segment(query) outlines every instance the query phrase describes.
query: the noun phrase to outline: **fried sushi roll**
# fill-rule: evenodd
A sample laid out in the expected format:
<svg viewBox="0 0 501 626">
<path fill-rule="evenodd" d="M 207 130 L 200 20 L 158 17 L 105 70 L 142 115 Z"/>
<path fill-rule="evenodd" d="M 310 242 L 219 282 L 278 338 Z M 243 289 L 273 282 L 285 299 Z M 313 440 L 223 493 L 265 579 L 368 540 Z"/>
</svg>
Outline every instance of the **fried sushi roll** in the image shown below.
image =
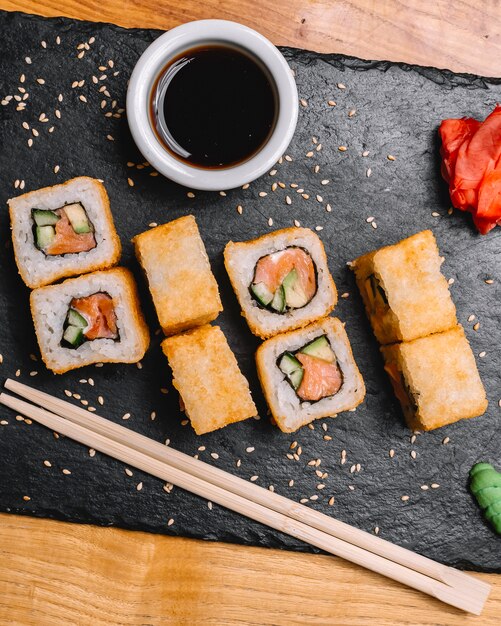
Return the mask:
<svg viewBox="0 0 501 626">
<path fill-rule="evenodd" d="M 268 338 L 278 333 L 302 327 L 330 313 L 337 303 L 337 291 L 328 267 L 326 255 L 322 242 L 314 232 L 305 228 L 288 228 L 271 233 L 247 242 L 235 243 L 230 241 L 224 250 L 225 265 L 233 287 L 251 331 L 260 338 Z"/>
<path fill-rule="evenodd" d="M 30 296 L 31 310 L 42 358 L 48 368 L 58 374 L 94 363 L 109 362 L 136 363 L 142 359 L 149 345 L 149 333 L 141 312 L 136 286 L 132 275 L 126 268 L 115 268 L 110 270 L 91 273 L 77 278 L 69 279 L 60 284 L 35 289 Z"/>
<path fill-rule="evenodd" d="M 354 359 L 349 341 L 343 323 L 338 319 L 329 317 L 297 330 L 278 335 L 263 342 L 256 352 L 257 371 L 266 400 L 276 423 L 283 432 L 293 432 L 314 420 L 327 417 L 334 417 L 340 412 L 353 409 L 362 402 L 365 396 L 365 385 Z"/>
<path fill-rule="evenodd" d="M 401 403 L 404 415 L 410 428 L 428 431 L 453 423 L 459 420 L 478 416 L 484 413 L 488 405 L 484 388 L 479 375 L 472 350 L 461 326 L 458 325 L 453 329 L 404 343 L 387 346 L 381 348 L 385 361 L 385 368 L 390 378 L 396 397 Z"/>
<path fill-rule="evenodd" d="M 110 268 L 117 264 L 120 258 L 121 246 L 113 221 L 108 196 L 102 182 L 88 177 L 77 177 L 62 184 L 36 190 L 8 200 L 15 257 L 20 275 L 28 287 L 35 288 L 50 284 L 62 278 Z"/>
<path fill-rule="evenodd" d="M 133 240 L 137 257 L 146 274 L 150 290 L 159 320 L 164 333 L 168 336 L 205 324 L 215 319 L 223 309 L 216 280 L 211 270 L 209 260 L 194 217 L 190 215 L 152 229 L 136 236 Z"/>
<path fill-rule="evenodd" d="M 400 341 L 408 341 L 454 327 L 457 323 L 456 310 L 450 294 L 447 282 L 440 270 L 443 260 L 440 256 L 434 235 L 430 230 L 426 230 L 392 245 L 374 251 L 356 259 L 351 265 L 356 277 L 356 281 L 375 335 L 379 342 L 384 345 Z"/>
<path fill-rule="evenodd" d="M 205 325 L 182 334 L 165 339 L 161 345 L 173 373 L 173 384 L 179 393 L 186 412 L 196 433 L 201 435 L 257 415 L 257 410 L 251 396 L 248 383 L 244 377 L 221 329 L 217 326 Z"/>
</svg>

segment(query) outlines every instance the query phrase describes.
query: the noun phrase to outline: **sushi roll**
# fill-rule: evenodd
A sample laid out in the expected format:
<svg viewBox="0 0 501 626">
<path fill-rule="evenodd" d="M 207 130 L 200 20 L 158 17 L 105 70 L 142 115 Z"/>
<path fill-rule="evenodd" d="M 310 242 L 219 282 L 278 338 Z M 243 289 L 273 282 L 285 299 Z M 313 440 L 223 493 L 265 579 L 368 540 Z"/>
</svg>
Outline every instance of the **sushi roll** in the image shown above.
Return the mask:
<svg viewBox="0 0 501 626">
<path fill-rule="evenodd" d="M 265 397 L 274 419 L 282 432 L 293 432 L 314 420 L 327 417 L 334 417 L 341 412 L 353 409 L 362 402 L 365 396 L 365 385 L 354 359 L 349 341 L 343 323 L 338 319 L 329 317 L 309 325 L 304 328 L 278 335 L 263 342 L 257 351 L 256 358 L 258 374 Z"/>
<path fill-rule="evenodd" d="M 137 257 L 146 274 L 151 294 L 163 332 L 167 335 L 175 334 L 191 328 L 205 324 L 215 319 L 223 309 L 220 298 L 217 283 L 211 270 L 209 260 L 194 217 L 190 215 L 152 229 L 136 236 L 133 240 Z"/>
<path fill-rule="evenodd" d="M 78 177 L 59 185 L 36 190 L 8 200 L 15 257 L 20 275 L 28 287 L 35 288 L 50 284 L 63 278 L 109 268 L 117 264 L 121 253 L 121 244 L 115 229 L 107 193 L 102 183 L 89 177 Z"/>
<path fill-rule="evenodd" d="M 73 369 L 100 362 L 113 362 L 134 363 L 141 360 L 149 345 L 149 333 L 141 312 L 135 283 L 131 273 L 126 268 L 115 268 L 105 271 L 100 271 L 64 281 L 60 284 L 42 287 L 32 291 L 30 298 L 31 310 L 42 358 L 47 367 L 54 372 L 60 374 Z"/>
<path fill-rule="evenodd" d="M 363 299 L 366 311 L 377 339 L 383 345 L 401 341 L 408 341 L 454 327 L 457 323 L 456 310 L 450 294 L 447 282 L 440 270 L 443 260 L 440 256 L 434 235 L 430 230 L 426 230 L 392 245 L 374 251 L 356 259 L 351 265 L 355 273 L 357 284 Z"/>
<path fill-rule="evenodd" d="M 305 228 L 290 228 L 273 232 L 254 240 L 240 243 L 229 242 L 224 250 L 225 265 L 243 314 L 246 318 L 251 331 L 260 338 L 267 338 L 276 334 L 304 326 L 313 321 L 330 313 L 337 303 L 337 291 L 328 268 L 326 255 L 322 242 L 314 232 Z"/>
<path fill-rule="evenodd" d="M 222 331 L 219 327 L 205 325 L 182 334 L 165 339 L 162 344 L 162 348 L 167 358 L 173 374 L 173 384 L 179 393 L 187 415 L 195 431 L 198 435 L 210 432 L 257 415 L 257 410 L 251 396 L 247 380 L 243 375 Z"/>
<path fill-rule="evenodd" d="M 396 397 L 400 401 L 405 418 L 410 428 L 428 431 L 450 424 L 459 420 L 478 416 L 484 413 L 487 407 L 487 401 L 484 388 L 479 375 L 472 350 L 461 326 L 459 325 L 452 329 L 404 343 L 387 346 L 381 348 L 385 361 L 385 368 L 390 378 Z"/>
</svg>

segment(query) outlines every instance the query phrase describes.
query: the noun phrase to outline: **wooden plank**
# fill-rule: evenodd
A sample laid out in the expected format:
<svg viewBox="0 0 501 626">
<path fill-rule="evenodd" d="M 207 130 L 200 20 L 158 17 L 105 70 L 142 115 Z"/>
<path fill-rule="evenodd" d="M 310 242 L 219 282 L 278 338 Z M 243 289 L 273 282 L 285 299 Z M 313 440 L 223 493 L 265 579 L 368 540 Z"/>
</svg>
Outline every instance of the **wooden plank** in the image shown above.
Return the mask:
<svg viewBox="0 0 501 626">
<path fill-rule="evenodd" d="M 336 558 L 199 541 L 1 514 L 0 522 L 0 624 L 9 624 L 65 626 L 69 624 L 91 624 L 95 626 L 189 624 L 217 625 L 338 624 L 381 626 L 413 624 L 458 626 L 479 622 L 484 626 L 498 626 L 501 613 L 501 587 L 495 575 L 478 575 L 481 579 L 496 583 L 494 592 L 481 619 L 466 615 L 433 599 Z"/>
<path fill-rule="evenodd" d="M 204 18 L 219 18 L 239 21 L 259 30 L 278 45 L 288 45 L 324 52 L 336 52 L 372 59 L 384 59 L 428 65 L 491 76 L 500 76 L 501 40 L 501 6 L 499 0 L 489 2 L 436 0 L 429 2 L 418 0 L 293 0 L 189 0 L 108 0 L 104 2 L 92 0 L 0 0 L 0 8 L 54 16 L 61 15 L 96 21 L 108 21 L 127 27 L 141 27 L 167 29 L 184 22 Z"/>
</svg>

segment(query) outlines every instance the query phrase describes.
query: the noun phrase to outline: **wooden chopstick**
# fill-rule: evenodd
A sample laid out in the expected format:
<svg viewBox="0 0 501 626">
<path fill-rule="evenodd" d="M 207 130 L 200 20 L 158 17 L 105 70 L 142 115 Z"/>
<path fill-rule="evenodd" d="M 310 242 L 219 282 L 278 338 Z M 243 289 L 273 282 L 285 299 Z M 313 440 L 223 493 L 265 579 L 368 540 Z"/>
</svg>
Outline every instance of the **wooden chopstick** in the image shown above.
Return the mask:
<svg viewBox="0 0 501 626">
<path fill-rule="evenodd" d="M 72 405 L 14 381 L 8 381 L 8 388 L 29 397 L 35 402 L 41 402 L 50 409 L 54 403 L 70 419 L 77 417 L 84 426 L 75 423 L 5 394 L 0 394 L 0 402 L 63 434 L 165 480 L 274 528 L 280 530 L 329 552 L 342 557 L 420 590 L 461 609 L 479 614 L 491 588 L 481 581 L 445 566 L 435 564 L 460 576 L 450 575 L 446 583 L 439 582 L 409 567 L 405 567 L 364 549 L 354 543 L 350 543 L 294 519 L 267 504 L 267 499 L 275 494 L 218 470 L 218 482 L 230 478 L 245 484 L 246 494 L 239 494 L 207 481 L 206 471 L 216 469 L 115 424 Z M 204 476 L 195 476 L 192 472 L 172 466 L 164 453 L 174 453 L 178 461 L 194 463 L 203 468 Z M 249 500 L 250 487 L 257 488 L 260 499 L 264 504 Z M 308 509 L 279 496 L 281 500 L 286 501 L 293 512 L 297 509 Z M 109 431 L 113 433 L 113 440 L 108 437 Z M 367 534 L 354 528 L 357 533 Z M 342 524 L 350 530 L 350 525 Z M 150 454 L 152 448 L 155 455 Z"/>
<path fill-rule="evenodd" d="M 125 445 L 133 445 L 137 450 L 220 487 L 329 534 L 449 585 L 461 584 L 482 590 L 489 589 L 486 583 L 466 574 L 408 550 L 302 505 L 191 457 L 142 435 L 124 428 L 70 403 L 11 379 L 5 382 L 5 388 L 79 425 L 88 426 L 91 422 L 94 431 Z"/>
</svg>

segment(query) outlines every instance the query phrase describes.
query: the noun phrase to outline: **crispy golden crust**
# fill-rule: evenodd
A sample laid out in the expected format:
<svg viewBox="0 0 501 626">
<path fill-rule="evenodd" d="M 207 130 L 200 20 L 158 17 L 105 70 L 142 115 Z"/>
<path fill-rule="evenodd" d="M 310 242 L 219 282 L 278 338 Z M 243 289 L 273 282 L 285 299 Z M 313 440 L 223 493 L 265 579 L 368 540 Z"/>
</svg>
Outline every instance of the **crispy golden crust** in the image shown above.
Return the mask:
<svg viewBox="0 0 501 626">
<path fill-rule="evenodd" d="M 474 356 L 462 327 L 459 325 L 452 329 L 409 342 L 380 348 L 387 365 L 394 363 L 403 374 L 416 408 L 412 409 L 411 402 L 406 406 L 402 405 L 409 427 L 413 429 L 432 430 L 455 422 L 459 420 L 476 417 L 483 414 L 488 406 L 485 391 L 478 372 Z"/>
<path fill-rule="evenodd" d="M 440 271 L 441 260 L 433 233 L 429 229 L 401 241 L 395 245 L 387 246 L 358 258 L 352 264 L 352 268 L 355 272 L 357 284 L 361 293 L 367 313 L 378 341 L 384 345 L 399 341 L 410 341 L 419 337 L 449 329 L 457 324 L 456 311 L 450 295 L 446 279 Z M 374 274 L 383 288 L 389 303 L 389 308 L 373 308 L 367 286 L 368 277 Z"/>
<path fill-rule="evenodd" d="M 53 283 L 61 279 L 101 270 L 106 270 L 116 265 L 120 260 L 122 248 L 120 239 L 115 228 L 108 195 L 104 185 L 96 179 L 83 176 L 78 179 L 91 181 L 101 197 L 103 208 L 103 214 L 110 227 L 110 231 L 111 235 L 110 240 L 112 244 L 113 251 L 110 257 L 103 262 L 97 263 L 84 263 L 78 268 L 73 269 L 67 268 L 61 268 L 61 271 L 52 273 L 49 281 L 40 280 L 36 281 L 31 281 L 20 258 L 20 251 L 17 247 L 15 241 L 13 242 L 14 254 L 19 273 L 22 279 L 29 288 L 34 289 Z M 76 179 L 70 179 L 64 183 L 35 190 L 19 196 L 28 199 L 32 196 L 41 192 L 57 189 L 70 185 Z M 11 223 L 13 222 L 13 216 L 15 208 L 9 204 L 9 212 Z"/>
<path fill-rule="evenodd" d="M 245 318 L 252 333 L 262 339 L 267 339 L 279 333 L 301 328 L 307 326 L 319 318 L 329 315 L 336 306 L 338 298 L 336 286 L 328 268 L 328 262 L 323 243 L 317 235 L 309 229 L 295 227 L 278 230 L 244 242 L 228 242 L 224 251 L 224 264 L 234 291 L 241 307 L 241 315 Z M 294 238 L 304 232 L 309 236 L 314 235 L 320 244 L 318 261 L 324 266 L 325 270 L 323 274 L 323 291 L 332 293 L 331 302 L 325 304 L 321 312 L 301 319 L 297 317 L 289 316 L 289 322 L 278 329 L 270 329 L 255 316 L 244 300 L 243 293 L 248 290 L 248 284 L 243 291 L 241 287 L 238 268 L 232 265 L 232 256 L 236 253 L 250 251 L 255 247 L 272 240 L 278 236 Z"/>
<path fill-rule="evenodd" d="M 211 270 L 209 261 L 194 217 L 190 215 L 157 227 L 136 236 L 133 240 L 137 257 L 146 274 L 150 290 L 161 326 L 167 336 L 213 321 L 223 309 L 220 298 L 217 283 Z"/>
<path fill-rule="evenodd" d="M 251 397 L 248 382 L 240 371 L 236 359 L 219 327 L 205 325 L 182 334 L 165 339 L 161 344 L 173 373 L 173 383 L 183 400 L 186 412 L 196 433 L 200 435 L 257 415 L 257 410 Z"/>
<path fill-rule="evenodd" d="M 312 330 L 336 335 L 341 339 L 345 353 L 345 359 L 354 390 L 345 401 L 336 408 L 337 413 L 353 409 L 363 402 L 366 390 L 363 378 L 356 364 L 351 347 L 342 322 L 337 318 L 326 317 L 311 324 L 306 327 L 280 334 L 264 341 L 258 348 L 255 354 L 258 377 L 266 400 L 274 420 L 281 431 L 286 433 L 295 432 L 301 427 L 315 420 L 333 416 L 331 411 L 327 410 L 323 413 L 313 416 L 309 419 L 299 420 L 290 426 L 290 416 L 276 397 L 276 389 L 277 381 L 270 369 L 270 361 L 267 357 L 268 353 L 283 353 L 288 349 L 287 342 L 293 343 L 302 338 L 305 333 Z M 273 363 L 271 367 L 276 368 L 276 359 L 272 358 Z M 284 383 L 283 378 L 280 383 Z"/>
<path fill-rule="evenodd" d="M 99 362 L 107 362 L 134 363 L 139 361 L 144 355 L 150 345 L 150 334 L 142 313 L 136 283 L 132 274 L 127 268 L 117 267 L 93 273 L 93 275 L 101 275 L 111 279 L 119 280 L 122 284 L 124 301 L 132 315 L 134 324 L 138 334 L 139 342 L 137 349 L 140 354 L 139 358 L 130 359 L 122 358 L 118 360 L 101 355 L 97 358 L 86 360 L 77 365 L 58 366 L 53 364 L 52 360 L 45 351 L 39 332 L 38 324 L 35 322 L 35 330 L 43 362 L 52 371 L 56 374 L 62 374 L 75 369 Z M 32 317 L 36 321 L 38 313 L 35 302 L 35 293 L 45 293 L 57 295 L 58 290 L 65 285 L 74 284 L 76 291 L 89 275 L 84 275 L 77 278 L 71 278 L 57 285 L 48 285 L 32 291 L 30 295 L 30 308 Z"/>
</svg>

